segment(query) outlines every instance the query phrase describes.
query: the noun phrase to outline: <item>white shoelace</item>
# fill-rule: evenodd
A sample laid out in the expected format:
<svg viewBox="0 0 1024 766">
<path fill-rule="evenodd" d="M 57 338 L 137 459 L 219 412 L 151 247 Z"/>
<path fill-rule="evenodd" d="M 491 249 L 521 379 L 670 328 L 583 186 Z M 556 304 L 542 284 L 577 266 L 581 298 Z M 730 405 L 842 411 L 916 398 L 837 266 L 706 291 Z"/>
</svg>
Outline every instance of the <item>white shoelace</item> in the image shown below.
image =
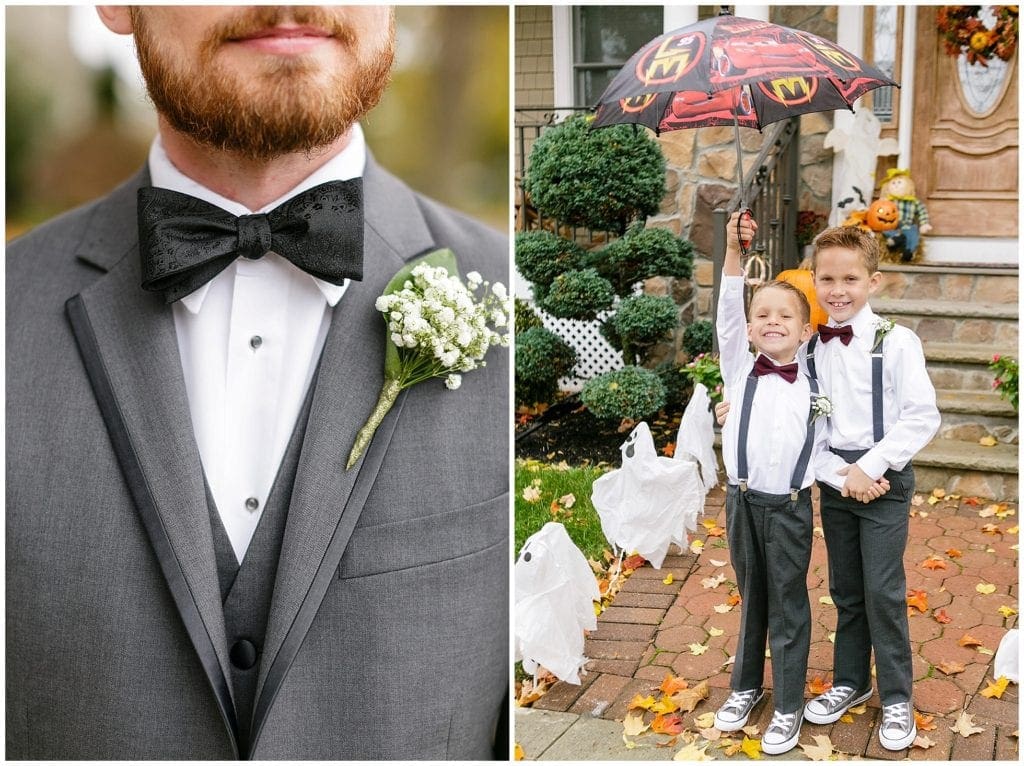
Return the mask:
<svg viewBox="0 0 1024 766">
<path fill-rule="evenodd" d="M 781 734 L 787 734 L 792 725 L 797 713 L 785 714 L 775 711 L 771 722 L 766 732 L 766 735 L 773 730 L 777 730 Z"/>
<path fill-rule="evenodd" d="M 750 699 L 756 694 L 757 690 L 749 690 L 745 691 L 733 691 L 721 709 L 739 712 L 745 707 Z"/>
<path fill-rule="evenodd" d="M 852 695 L 853 690 L 851 687 L 839 686 L 838 687 L 834 687 L 824 693 L 820 699 L 825 702 L 830 706 L 838 704 L 846 697 Z"/>
<path fill-rule="evenodd" d="M 906 703 L 897 703 L 883 707 L 883 718 L 882 729 L 896 727 L 903 731 L 909 729 L 909 705 Z"/>
</svg>

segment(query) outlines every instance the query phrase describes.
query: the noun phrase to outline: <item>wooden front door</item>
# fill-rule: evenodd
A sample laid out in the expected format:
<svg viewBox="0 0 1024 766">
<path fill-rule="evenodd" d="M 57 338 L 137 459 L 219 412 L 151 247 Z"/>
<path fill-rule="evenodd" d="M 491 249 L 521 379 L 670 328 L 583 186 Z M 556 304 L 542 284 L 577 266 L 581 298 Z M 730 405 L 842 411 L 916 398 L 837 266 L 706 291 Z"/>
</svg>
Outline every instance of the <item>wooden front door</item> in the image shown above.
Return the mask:
<svg viewBox="0 0 1024 766">
<path fill-rule="evenodd" d="M 1006 74 L 1000 82 L 995 78 L 972 87 L 961 82 L 957 59 L 947 54 L 937 32 L 934 7 L 920 6 L 917 15 L 917 54 L 913 111 L 911 170 L 919 198 L 927 205 L 935 236 L 963 236 L 1016 237 L 1018 233 L 1018 89 L 1017 54 L 1006 64 Z"/>
</svg>

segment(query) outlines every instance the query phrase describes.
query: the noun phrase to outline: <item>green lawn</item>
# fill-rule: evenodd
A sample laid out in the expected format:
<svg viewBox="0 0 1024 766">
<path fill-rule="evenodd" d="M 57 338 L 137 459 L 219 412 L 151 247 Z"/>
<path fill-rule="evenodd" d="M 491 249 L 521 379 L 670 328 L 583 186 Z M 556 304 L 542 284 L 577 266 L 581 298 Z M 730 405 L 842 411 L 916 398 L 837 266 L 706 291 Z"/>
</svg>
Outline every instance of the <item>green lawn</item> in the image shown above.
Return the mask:
<svg viewBox="0 0 1024 766">
<path fill-rule="evenodd" d="M 598 516 L 590 500 L 593 481 L 609 469 L 589 467 L 575 468 L 560 464 L 552 465 L 533 460 L 520 460 L 516 461 L 515 480 L 515 551 L 517 556 L 526 539 L 549 521 L 556 521 L 562 524 L 573 541 L 586 557 L 601 561 L 603 551 L 611 547 L 604 536 Z M 576 500 L 568 510 L 562 502 L 557 505 L 556 512 L 552 514 L 552 502 L 571 494 Z M 522 493 L 532 485 L 539 491 L 539 497 L 531 503 Z"/>
</svg>

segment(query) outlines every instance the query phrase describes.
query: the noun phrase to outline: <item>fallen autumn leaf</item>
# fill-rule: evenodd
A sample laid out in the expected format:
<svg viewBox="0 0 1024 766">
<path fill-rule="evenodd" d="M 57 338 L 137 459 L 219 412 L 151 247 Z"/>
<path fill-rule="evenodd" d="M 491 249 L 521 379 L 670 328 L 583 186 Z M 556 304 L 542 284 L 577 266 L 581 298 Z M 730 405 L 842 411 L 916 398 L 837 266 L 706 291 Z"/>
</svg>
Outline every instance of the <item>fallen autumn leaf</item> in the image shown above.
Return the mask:
<svg viewBox="0 0 1024 766">
<path fill-rule="evenodd" d="M 834 747 L 829 737 L 825 735 L 815 735 L 811 738 L 814 740 L 814 744 L 809 744 L 799 743 L 800 747 L 809 758 L 813 761 L 817 761 L 830 760 L 834 752 Z"/>
<path fill-rule="evenodd" d="M 982 695 L 989 698 L 993 698 L 1001 699 L 1002 695 L 1005 691 L 1009 683 L 1009 679 L 1004 676 L 1000 676 L 997 680 L 989 682 L 987 687 L 979 693 Z"/>
<path fill-rule="evenodd" d="M 966 738 L 974 734 L 984 732 L 985 728 L 974 726 L 973 715 L 966 713 L 966 711 L 962 711 L 953 727 L 950 727 L 953 732 L 957 733 Z"/>
</svg>

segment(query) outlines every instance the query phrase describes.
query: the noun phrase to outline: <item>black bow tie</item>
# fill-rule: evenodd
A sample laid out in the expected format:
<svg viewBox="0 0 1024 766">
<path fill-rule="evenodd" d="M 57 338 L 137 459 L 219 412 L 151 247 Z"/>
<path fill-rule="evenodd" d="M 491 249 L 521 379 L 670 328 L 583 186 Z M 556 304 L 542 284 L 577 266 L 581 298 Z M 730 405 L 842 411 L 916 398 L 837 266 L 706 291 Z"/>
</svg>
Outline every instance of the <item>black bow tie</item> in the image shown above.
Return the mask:
<svg viewBox="0 0 1024 766">
<path fill-rule="evenodd" d="M 756 358 L 753 368 L 753 374 L 756 376 L 761 376 L 769 374 L 777 374 L 789 383 L 795 382 L 798 374 L 798 365 L 796 362 L 780 365 L 776 364 L 762 354 Z"/>
<path fill-rule="evenodd" d="M 146 187 L 138 190 L 139 241 L 144 289 L 163 293 L 167 304 L 188 295 L 216 276 L 239 256 L 256 260 L 272 250 L 313 276 L 333 284 L 342 284 L 346 278 L 358 280 L 362 278 L 363 217 L 362 210 L 362 182 L 359 178 L 341 182 L 328 182 L 302 192 L 268 213 L 238 216 L 197 198 L 162 188 Z"/>
<path fill-rule="evenodd" d="M 832 327 L 825 325 L 821 325 L 818 330 L 821 340 L 826 343 L 836 338 L 840 339 L 843 344 L 848 346 L 853 338 L 853 331 L 852 326 L 848 325 L 839 327 Z"/>
</svg>

